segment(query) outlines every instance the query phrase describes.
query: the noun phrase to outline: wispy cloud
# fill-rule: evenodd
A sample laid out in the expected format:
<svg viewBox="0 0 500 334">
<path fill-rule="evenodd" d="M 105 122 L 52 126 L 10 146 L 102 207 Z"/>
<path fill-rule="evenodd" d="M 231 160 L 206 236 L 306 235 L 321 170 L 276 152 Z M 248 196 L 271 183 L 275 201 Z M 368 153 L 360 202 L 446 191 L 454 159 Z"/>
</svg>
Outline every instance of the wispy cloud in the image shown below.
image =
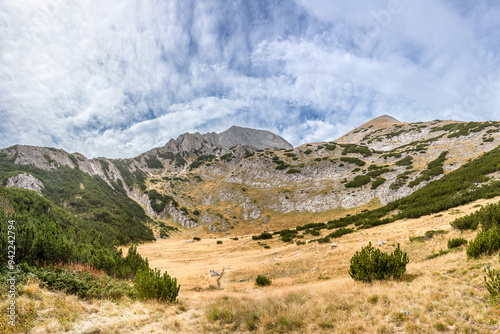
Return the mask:
<svg viewBox="0 0 500 334">
<path fill-rule="evenodd" d="M 366 0 L 348 1 L 293 0 L 283 1 L 242 1 L 192 0 L 150 1 L 128 0 L 118 2 L 86 1 L 65 2 L 57 0 L 0 2 L 0 147 L 18 143 L 58 147 L 92 156 L 129 157 L 160 145 L 184 132 L 222 131 L 234 124 L 268 129 L 282 135 L 296 146 L 307 141 L 331 140 L 371 118 L 387 113 L 403 121 L 414 121 L 447 118 L 470 120 L 498 119 L 500 66 L 498 33 L 500 6 L 490 1 L 394 0 L 375 2 Z"/>
</svg>

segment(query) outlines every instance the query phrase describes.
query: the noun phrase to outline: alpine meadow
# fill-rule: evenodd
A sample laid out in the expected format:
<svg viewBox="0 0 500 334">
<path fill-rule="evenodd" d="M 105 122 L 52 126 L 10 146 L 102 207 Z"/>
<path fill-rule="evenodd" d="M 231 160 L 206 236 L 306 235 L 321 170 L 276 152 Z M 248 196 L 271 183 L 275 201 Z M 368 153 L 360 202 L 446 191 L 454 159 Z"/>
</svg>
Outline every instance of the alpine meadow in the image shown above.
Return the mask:
<svg viewBox="0 0 500 334">
<path fill-rule="evenodd" d="M 8 231 L 15 231 L 16 256 L 2 255 L 2 307 L 8 307 L 9 266 L 15 264 L 18 295 L 15 327 L 9 326 L 8 312 L 2 314 L 2 330 L 7 333 L 28 332 L 122 333 L 151 332 L 406 332 L 495 332 L 500 278 L 498 271 L 500 192 L 500 122 L 437 121 L 405 124 L 384 115 L 358 127 L 335 141 L 305 144 L 294 148 L 279 136 L 261 130 L 233 127 L 223 133 L 229 142 L 220 142 L 221 134 L 187 134 L 132 159 L 87 158 L 78 153 L 68 153 L 60 149 L 17 145 L 0 150 L 2 221 L 12 221 L 14 229 L 2 224 L 0 244 L 5 249 L 14 243 Z"/>
<path fill-rule="evenodd" d="M 500 333 L 500 19 L 500 1 L 484 0 L 228 0 L 65 0 L 0 0 L 0 334 L 67 334 L 234 333 L 285 334 Z"/>
</svg>

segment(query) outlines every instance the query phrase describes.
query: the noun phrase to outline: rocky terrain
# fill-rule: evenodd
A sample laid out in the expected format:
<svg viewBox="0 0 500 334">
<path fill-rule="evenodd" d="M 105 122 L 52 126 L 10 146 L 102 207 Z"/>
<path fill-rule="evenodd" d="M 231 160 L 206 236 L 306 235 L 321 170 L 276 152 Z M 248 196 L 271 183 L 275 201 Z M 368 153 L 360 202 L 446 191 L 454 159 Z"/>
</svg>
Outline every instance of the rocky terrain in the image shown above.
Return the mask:
<svg viewBox="0 0 500 334">
<path fill-rule="evenodd" d="M 99 176 L 111 187 L 119 188 L 142 206 L 150 216 L 187 227 L 204 226 L 212 232 L 225 231 L 250 223 L 265 227 L 272 223 L 274 218 L 284 219 L 303 215 L 317 221 L 327 213 L 349 210 L 374 208 L 403 197 L 499 145 L 500 141 L 500 122 L 469 123 L 452 121 L 436 121 L 416 123 L 403 123 L 385 115 L 364 124 L 335 141 L 305 144 L 294 148 L 282 138 L 267 131 L 233 127 L 221 133 L 185 134 L 169 141 L 165 146 L 153 149 L 132 159 L 111 159 L 103 158 L 89 159 L 78 153 L 71 154 L 59 149 L 18 145 L 0 150 L 0 159 L 11 159 L 15 165 L 51 171 L 64 167 L 80 170 L 92 176 Z M 43 183 L 27 172 L 13 170 L 1 177 L 4 185 L 32 189 L 43 194 Z"/>
</svg>

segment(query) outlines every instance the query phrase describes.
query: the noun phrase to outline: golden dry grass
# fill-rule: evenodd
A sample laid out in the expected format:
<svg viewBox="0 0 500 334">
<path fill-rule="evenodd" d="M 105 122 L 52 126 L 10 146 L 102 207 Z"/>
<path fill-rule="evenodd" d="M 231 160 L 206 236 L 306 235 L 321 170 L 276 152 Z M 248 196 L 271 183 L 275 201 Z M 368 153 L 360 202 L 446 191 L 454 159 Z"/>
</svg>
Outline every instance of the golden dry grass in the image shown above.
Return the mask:
<svg viewBox="0 0 500 334">
<path fill-rule="evenodd" d="M 71 296 L 51 293 L 30 283 L 23 289 L 22 303 L 31 303 L 36 313 L 33 333 L 89 333 L 98 330 L 102 333 L 243 333 L 247 332 L 268 333 L 497 333 L 500 315 L 500 303 L 491 300 L 484 284 L 484 268 L 488 265 L 499 268 L 498 256 L 467 260 L 464 249 L 428 260 L 429 255 L 447 247 L 447 239 L 461 237 L 471 240 L 476 232 L 459 232 L 451 229 L 450 223 L 453 219 L 479 209 L 478 205 L 498 202 L 498 198 L 477 202 L 430 216 L 400 221 L 347 235 L 333 241 L 338 247 L 313 243 L 300 246 L 284 243 L 278 240 L 252 241 L 250 235 L 238 236 L 238 240 L 222 237 L 190 242 L 190 234 L 178 235 L 177 239 L 162 240 L 139 246 L 138 251 L 148 258 L 151 266 L 164 270 L 178 279 L 181 289 L 178 304 L 132 301 L 126 298 L 117 302 L 97 300 L 86 302 Z M 375 246 L 378 241 L 384 241 L 382 249 L 389 251 L 399 242 L 411 259 L 403 280 L 364 284 L 353 281 L 348 274 L 349 261 L 353 254 L 371 241 Z M 428 230 L 447 230 L 448 234 L 440 234 L 425 242 L 410 242 L 409 237 L 423 235 Z M 260 273 L 273 279 L 271 287 L 259 288 L 255 286 L 255 279 Z M 221 281 L 222 289 L 217 291 L 216 277 L 210 277 L 209 269 L 220 271 L 224 268 L 225 273 Z"/>
</svg>

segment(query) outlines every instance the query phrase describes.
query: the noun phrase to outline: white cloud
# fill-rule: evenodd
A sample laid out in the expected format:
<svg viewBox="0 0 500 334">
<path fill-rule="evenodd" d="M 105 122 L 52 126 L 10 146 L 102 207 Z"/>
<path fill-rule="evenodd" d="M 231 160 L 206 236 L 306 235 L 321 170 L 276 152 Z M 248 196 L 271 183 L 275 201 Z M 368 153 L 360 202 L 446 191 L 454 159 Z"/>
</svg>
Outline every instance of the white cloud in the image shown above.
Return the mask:
<svg viewBox="0 0 500 334">
<path fill-rule="evenodd" d="M 415 121 L 442 118 L 469 120 L 498 119 L 500 65 L 498 36 L 500 6 L 487 1 L 465 1 L 460 4 L 443 0 L 391 0 L 379 2 L 364 0 L 348 1 L 290 0 L 277 3 L 238 1 L 229 3 L 214 0 L 126 1 L 119 2 L 46 0 L 38 1 L 0 2 L 0 118 L 0 147 L 18 143 L 59 147 L 91 156 L 129 157 L 163 144 L 170 138 L 188 131 L 222 131 L 234 124 L 268 129 L 282 135 L 296 146 L 310 140 L 332 140 L 371 118 L 388 113 L 404 121 Z"/>
</svg>

